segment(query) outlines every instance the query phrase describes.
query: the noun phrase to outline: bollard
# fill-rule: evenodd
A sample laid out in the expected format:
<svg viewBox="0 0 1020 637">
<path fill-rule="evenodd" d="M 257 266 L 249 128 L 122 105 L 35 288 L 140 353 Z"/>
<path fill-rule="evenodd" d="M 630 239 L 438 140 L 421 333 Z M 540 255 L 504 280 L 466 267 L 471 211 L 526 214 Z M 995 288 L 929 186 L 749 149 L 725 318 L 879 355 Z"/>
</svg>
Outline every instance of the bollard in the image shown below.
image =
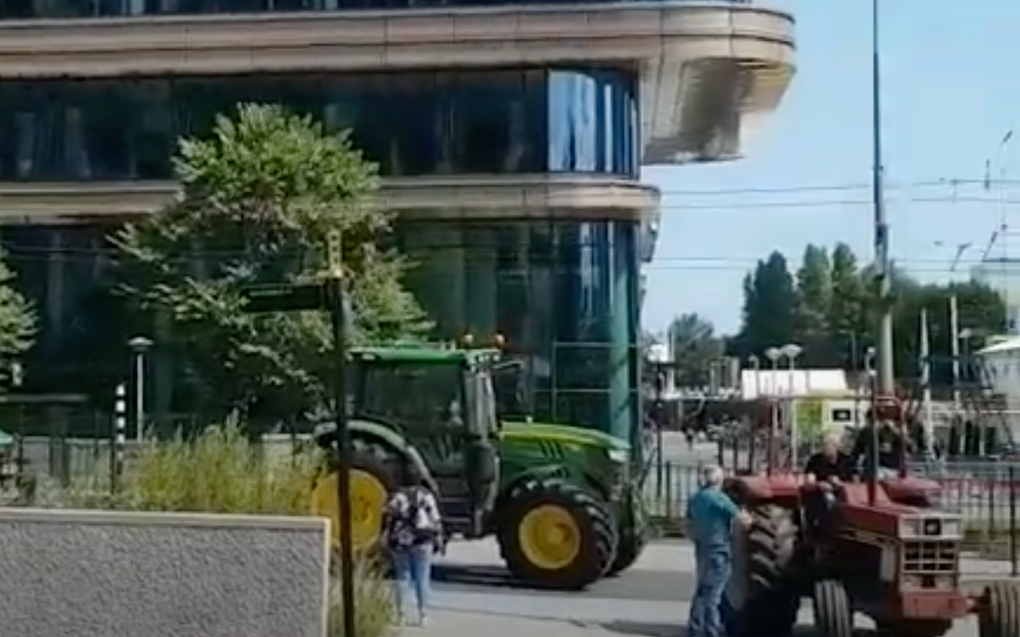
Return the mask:
<svg viewBox="0 0 1020 637">
<path fill-rule="evenodd" d="M 1016 470 L 1012 465 L 1009 468 L 1009 544 L 1011 567 L 1011 576 L 1015 578 L 1020 574 L 1020 558 L 1018 558 L 1018 544 L 1020 531 L 1017 524 L 1017 502 L 1018 490 Z"/>
<path fill-rule="evenodd" d="M 125 456 L 127 417 L 127 391 L 125 383 L 121 383 L 116 386 L 114 412 L 114 428 L 111 447 L 111 455 L 110 486 L 111 494 L 115 494 L 119 489 L 121 477 L 123 473 Z"/>
</svg>

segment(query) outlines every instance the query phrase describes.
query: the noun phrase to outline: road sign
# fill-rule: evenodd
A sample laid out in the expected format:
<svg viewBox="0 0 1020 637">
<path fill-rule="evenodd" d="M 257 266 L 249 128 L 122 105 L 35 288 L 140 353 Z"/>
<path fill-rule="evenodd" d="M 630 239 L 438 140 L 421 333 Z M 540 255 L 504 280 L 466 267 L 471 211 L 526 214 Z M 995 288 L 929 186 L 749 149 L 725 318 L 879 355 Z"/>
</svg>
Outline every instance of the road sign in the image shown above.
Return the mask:
<svg viewBox="0 0 1020 637">
<path fill-rule="evenodd" d="M 245 311 L 253 313 L 268 312 L 284 312 L 328 309 L 328 299 L 323 286 L 317 283 L 309 284 L 259 286 L 251 287 L 242 291 L 242 295 L 247 301 Z"/>
</svg>

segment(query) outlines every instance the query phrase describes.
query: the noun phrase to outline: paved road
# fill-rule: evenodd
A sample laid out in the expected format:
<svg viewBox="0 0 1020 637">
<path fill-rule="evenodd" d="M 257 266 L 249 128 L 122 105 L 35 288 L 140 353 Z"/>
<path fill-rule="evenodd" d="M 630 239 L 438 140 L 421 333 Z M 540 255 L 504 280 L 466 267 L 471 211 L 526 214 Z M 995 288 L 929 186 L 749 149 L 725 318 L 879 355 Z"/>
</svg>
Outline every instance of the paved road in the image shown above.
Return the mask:
<svg viewBox="0 0 1020 637">
<path fill-rule="evenodd" d="M 496 548 L 492 542 L 455 543 L 440 564 L 435 601 L 437 607 L 429 627 L 408 629 L 406 635 L 420 634 L 424 637 L 523 637 L 611 637 L 615 634 L 642 637 L 681 637 L 694 582 L 691 574 L 692 558 L 690 546 L 682 542 L 662 542 L 651 545 L 633 568 L 619 577 L 603 581 L 582 593 L 539 592 L 515 587 L 503 575 Z M 977 635 L 974 621 L 966 621 L 954 628 L 948 637 L 973 637 Z M 972 571 L 979 566 L 986 579 L 1005 567 L 997 562 L 992 567 L 967 560 L 965 566 Z M 806 606 L 801 610 L 799 635 L 812 636 L 810 612 Z M 870 634 L 870 622 L 861 620 L 862 635 Z"/>
</svg>

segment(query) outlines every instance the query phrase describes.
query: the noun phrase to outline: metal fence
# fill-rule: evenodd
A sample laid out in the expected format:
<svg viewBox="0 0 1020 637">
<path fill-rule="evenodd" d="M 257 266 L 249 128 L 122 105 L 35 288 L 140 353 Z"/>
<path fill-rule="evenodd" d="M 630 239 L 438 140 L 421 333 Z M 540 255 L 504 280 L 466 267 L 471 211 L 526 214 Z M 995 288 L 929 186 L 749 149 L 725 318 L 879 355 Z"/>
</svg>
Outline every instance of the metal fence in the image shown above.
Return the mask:
<svg viewBox="0 0 1020 637">
<path fill-rule="evenodd" d="M 979 558 L 988 562 L 975 568 L 1016 575 L 1020 568 L 1020 463 L 976 461 L 912 466 L 912 474 L 938 481 L 942 488 L 942 506 L 961 515 L 965 526 L 964 548 L 972 558 Z M 696 461 L 667 459 L 653 465 L 644 487 L 650 514 L 666 533 L 682 534 L 684 513 L 688 499 L 698 488 L 700 466 Z"/>
</svg>

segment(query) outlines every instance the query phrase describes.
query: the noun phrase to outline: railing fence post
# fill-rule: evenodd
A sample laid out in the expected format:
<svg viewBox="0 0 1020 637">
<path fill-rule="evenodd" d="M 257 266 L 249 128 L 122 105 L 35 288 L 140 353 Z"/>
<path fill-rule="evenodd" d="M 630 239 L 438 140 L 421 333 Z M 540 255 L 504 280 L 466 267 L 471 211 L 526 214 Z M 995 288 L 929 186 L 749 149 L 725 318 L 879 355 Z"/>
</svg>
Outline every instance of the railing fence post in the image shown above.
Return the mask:
<svg viewBox="0 0 1020 637">
<path fill-rule="evenodd" d="M 110 457 L 111 461 L 110 474 L 110 489 L 112 495 L 119 491 L 121 478 L 123 473 L 125 456 L 127 417 L 127 391 L 126 384 L 121 383 L 116 386 L 115 395 L 113 433 L 111 437 Z"/>
</svg>

